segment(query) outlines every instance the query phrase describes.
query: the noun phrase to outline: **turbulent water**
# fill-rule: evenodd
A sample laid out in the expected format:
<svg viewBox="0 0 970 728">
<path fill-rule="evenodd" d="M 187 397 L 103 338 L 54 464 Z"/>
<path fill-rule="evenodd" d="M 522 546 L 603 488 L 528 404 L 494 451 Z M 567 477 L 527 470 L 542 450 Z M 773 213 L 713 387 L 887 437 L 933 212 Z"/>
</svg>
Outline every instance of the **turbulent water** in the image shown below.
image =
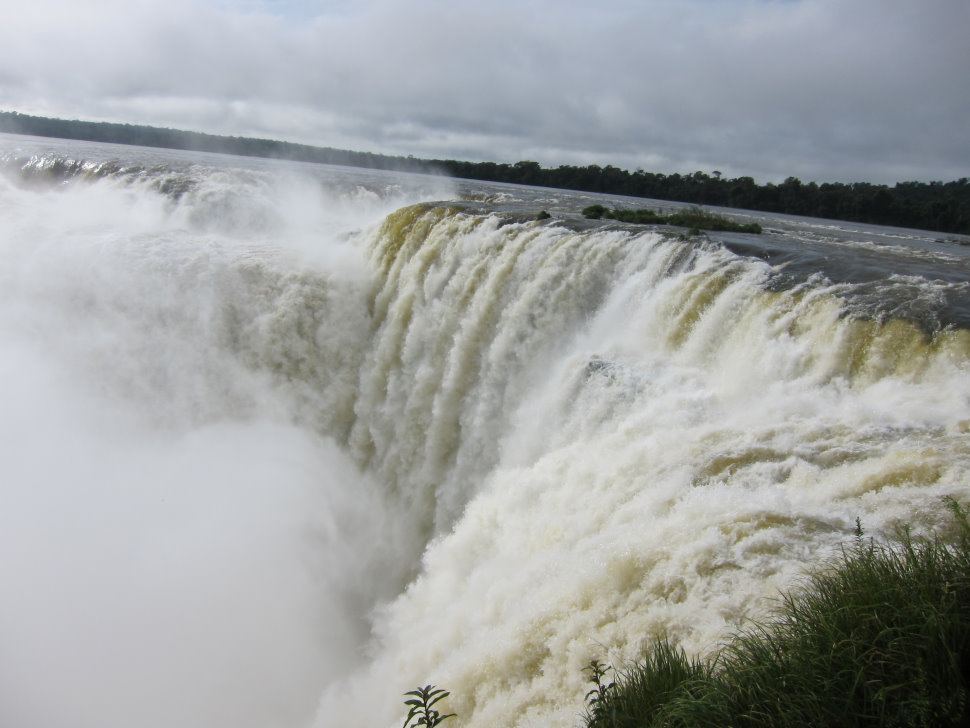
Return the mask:
<svg viewBox="0 0 970 728">
<path fill-rule="evenodd" d="M 970 501 L 970 240 L 918 232 L 728 211 L 766 226 L 765 235 L 705 235 L 587 222 L 577 212 L 591 201 L 641 207 L 645 202 L 401 174 L 0 136 L 0 578 L 0 724 L 14 726 L 242 728 L 402 724 L 404 691 L 432 682 L 453 692 L 446 706 L 460 726 L 574 726 L 582 713 L 584 666 L 593 657 L 623 665 L 664 635 L 702 656 L 852 536 L 857 516 L 873 536 L 906 524 L 920 532 L 941 521 L 947 496 Z"/>
</svg>

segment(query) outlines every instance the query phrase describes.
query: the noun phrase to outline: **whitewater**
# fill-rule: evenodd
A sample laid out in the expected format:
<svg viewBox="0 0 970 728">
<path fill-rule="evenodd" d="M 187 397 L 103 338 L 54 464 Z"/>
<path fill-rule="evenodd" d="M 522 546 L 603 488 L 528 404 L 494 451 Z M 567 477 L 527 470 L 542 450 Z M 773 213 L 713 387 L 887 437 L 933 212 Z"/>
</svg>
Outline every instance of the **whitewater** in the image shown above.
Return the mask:
<svg viewBox="0 0 970 728">
<path fill-rule="evenodd" d="M 925 534 L 945 519 L 949 497 L 970 504 L 970 238 L 731 210 L 732 218 L 764 226 L 762 236 L 649 228 L 583 219 L 584 205 L 675 208 L 671 203 L 298 163 L 0 135 L 0 724 L 21 728 L 401 726 L 404 692 L 432 682 L 448 690 L 452 726 L 577 726 L 587 687 L 582 669 L 593 658 L 622 667 L 665 636 L 693 655 L 706 655 L 854 536 L 857 518 L 878 539 L 903 526 Z"/>
</svg>

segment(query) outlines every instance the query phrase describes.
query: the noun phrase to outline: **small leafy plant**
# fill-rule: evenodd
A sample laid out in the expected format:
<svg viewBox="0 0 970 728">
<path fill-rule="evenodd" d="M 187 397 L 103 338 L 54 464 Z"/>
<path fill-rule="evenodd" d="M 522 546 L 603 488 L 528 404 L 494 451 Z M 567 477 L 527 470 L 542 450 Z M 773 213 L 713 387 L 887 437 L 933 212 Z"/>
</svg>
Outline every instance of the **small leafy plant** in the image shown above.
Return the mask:
<svg viewBox="0 0 970 728">
<path fill-rule="evenodd" d="M 611 698 L 617 689 L 615 681 L 606 682 L 608 672 L 614 669 L 610 666 L 605 665 L 594 659 L 582 670 L 590 673 L 588 680 L 596 686 L 586 694 L 585 699 L 587 706 L 587 725 L 604 725 L 607 711 L 611 705 Z M 616 722 L 611 719 L 610 724 Z"/>
<path fill-rule="evenodd" d="M 405 697 L 412 696 L 404 703 L 411 708 L 402 728 L 434 728 L 446 719 L 455 716 L 455 714 L 442 714 L 432 707 L 451 693 L 432 685 L 427 685 L 405 693 Z"/>
</svg>

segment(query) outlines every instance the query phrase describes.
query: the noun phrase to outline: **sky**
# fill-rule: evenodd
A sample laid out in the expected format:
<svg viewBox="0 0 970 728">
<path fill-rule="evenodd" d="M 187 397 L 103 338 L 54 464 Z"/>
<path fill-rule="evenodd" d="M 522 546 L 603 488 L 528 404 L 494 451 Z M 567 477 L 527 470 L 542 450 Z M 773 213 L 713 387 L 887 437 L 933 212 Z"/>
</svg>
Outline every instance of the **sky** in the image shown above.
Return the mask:
<svg viewBox="0 0 970 728">
<path fill-rule="evenodd" d="M 77 119 L 143 124 L 239 136 L 254 136 L 360 151 L 427 158 L 506 162 L 533 160 L 545 166 L 599 164 L 664 173 L 719 172 L 729 177 L 752 176 L 759 184 L 795 176 L 805 181 L 948 181 L 970 175 L 970 3 L 965 0 L 505 0 L 87 0 L 0 0 L 0 110 Z"/>
</svg>

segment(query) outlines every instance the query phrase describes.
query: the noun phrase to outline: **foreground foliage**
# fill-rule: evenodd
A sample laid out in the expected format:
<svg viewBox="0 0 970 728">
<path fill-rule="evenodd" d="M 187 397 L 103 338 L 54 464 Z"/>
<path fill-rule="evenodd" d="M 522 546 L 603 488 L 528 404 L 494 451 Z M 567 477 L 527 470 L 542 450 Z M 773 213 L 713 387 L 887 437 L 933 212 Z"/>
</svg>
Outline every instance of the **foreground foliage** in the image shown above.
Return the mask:
<svg viewBox="0 0 970 728">
<path fill-rule="evenodd" d="M 650 209 L 621 210 L 615 209 L 610 210 L 601 205 L 592 205 L 583 209 L 582 214 L 589 219 L 613 219 L 618 221 L 639 224 L 666 224 L 690 228 L 694 230 L 730 231 L 760 234 L 762 229 L 758 223 L 743 224 L 734 222 L 723 216 L 706 211 L 695 205 L 667 216 L 663 216 Z"/>
<path fill-rule="evenodd" d="M 658 642 L 644 660 L 617 675 L 616 683 L 605 683 L 606 668 L 594 662 L 597 688 L 587 695 L 587 728 L 682 726 L 961 726 L 970 724 L 970 533 L 965 512 L 953 503 L 958 534 L 951 543 L 938 538 L 917 540 L 904 533 L 896 544 L 880 544 L 864 539 L 861 528 L 838 562 L 811 575 L 805 588 L 785 597 L 776 616 L 739 632 L 717 655 L 706 661 L 694 661 L 665 641 Z"/>
<path fill-rule="evenodd" d="M 448 697 L 450 693 L 433 685 L 427 685 L 405 693 L 405 697 L 410 698 L 404 702 L 410 709 L 404 724 L 403 728 L 434 728 L 448 718 L 452 717 L 456 714 L 442 714 L 433 706 L 441 700 Z"/>
</svg>

